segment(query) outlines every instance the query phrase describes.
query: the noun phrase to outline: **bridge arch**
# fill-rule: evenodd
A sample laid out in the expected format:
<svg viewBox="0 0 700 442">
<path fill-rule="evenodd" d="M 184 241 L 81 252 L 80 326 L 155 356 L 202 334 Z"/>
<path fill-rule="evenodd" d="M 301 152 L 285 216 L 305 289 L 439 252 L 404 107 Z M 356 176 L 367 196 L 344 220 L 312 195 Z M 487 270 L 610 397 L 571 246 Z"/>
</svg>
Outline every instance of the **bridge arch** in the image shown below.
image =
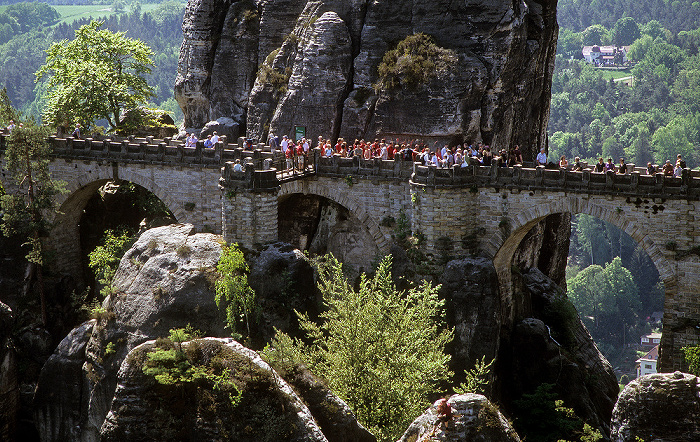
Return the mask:
<svg viewBox="0 0 700 442">
<path fill-rule="evenodd" d="M 110 181 L 116 180 L 113 174 L 103 169 L 94 169 L 86 173 L 77 174 L 66 181 L 66 192 L 56 198 L 58 212 L 52 221 L 54 226 L 49 236 L 49 246 L 60 259 L 56 260 L 55 268 L 61 273 L 71 275 L 79 286 L 85 286 L 83 271 L 84 265 L 83 261 L 80 234 L 80 224 L 84 211 L 90 200 L 103 185 Z M 177 220 L 181 220 L 184 216 L 183 208 L 178 206 L 166 192 L 152 180 L 141 175 L 126 171 L 118 177 L 122 181 L 126 181 L 139 185 L 159 198 Z"/>
<path fill-rule="evenodd" d="M 511 272 L 514 256 L 519 246 L 529 231 L 548 216 L 563 213 L 589 215 L 614 225 L 631 237 L 648 255 L 654 264 L 665 287 L 664 317 L 668 314 L 667 300 L 675 297 L 678 290 L 676 263 L 666 258 L 660 247 L 659 241 L 655 239 L 651 228 L 638 220 L 634 221 L 632 216 L 625 213 L 630 207 L 612 208 L 598 203 L 594 200 L 574 197 L 564 197 L 555 202 L 533 206 L 508 219 L 510 223 L 509 229 L 499 229 L 491 235 L 487 242 L 486 248 L 491 256 L 498 275 L 501 297 L 502 315 L 513 319 L 518 313 L 519 304 L 514 297 L 513 277 Z M 670 353 L 663 349 L 665 360 L 665 364 L 670 367 Z"/>
<path fill-rule="evenodd" d="M 590 215 L 616 226 L 635 240 L 650 257 L 658 270 L 661 279 L 665 281 L 674 276 L 675 272 L 673 265 L 667 260 L 650 232 L 644 229 L 639 222 L 632 219 L 625 214 L 625 210 L 621 207 L 616 211 L 588 199 L 577 197 L 566 197 L 552 203 L 534 205 L 529 209 L 520 212 L 515 216 L 509 219 L 510 225 L 508 230 L 500 229 L 493 233 L 486 245 L 488 253 L 494 257 L 494 263 L 497 267 L 510 264 L 515 251 L 525 236 L 536 224 L 547 216 L 560 213 L 580 214 L 579 213 Z"/>
<path fill-rule="evenodd" d="M 333 186 L 329 186 L 328 183 L 322 183 L 317 180 L 298 180 L 283 184 L 278 195 L 278 202 L 293 194 L 314 195 L 322 197 L 336 203 L 345 208 L 355 217 L 359 220 L 373 239 L 376 245 L 382 254 L 386 255 L 390 253 L 391 245 L 390 241 L 385 237 L 376 220 L 365 209 L 362 204 L 354 198 L 346 191 L 344 192 Z"/>
</svg>

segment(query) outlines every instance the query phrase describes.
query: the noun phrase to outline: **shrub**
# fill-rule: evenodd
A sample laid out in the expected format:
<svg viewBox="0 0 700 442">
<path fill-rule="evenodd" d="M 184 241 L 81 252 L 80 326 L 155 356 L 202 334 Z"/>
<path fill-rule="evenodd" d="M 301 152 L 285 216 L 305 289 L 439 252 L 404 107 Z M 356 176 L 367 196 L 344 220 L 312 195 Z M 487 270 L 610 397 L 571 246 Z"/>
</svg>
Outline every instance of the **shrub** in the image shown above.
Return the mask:
<svg viewBox="0 0 700 442">
<path fill-rule="evenodd" d="M 375 89 L 393 90 L 402 88 L 415 89 L 427 84 L 430 80 L 437 77 L 439 73 L 447 71 L 449 66 L 457 62 L 457 58 L 454 52 L 437 46 L 431 37 L 423 33 L 419 33 L 408 36 L 398 44 L 396 48 L 387 52 L 378 67 L 379 77 Z"/>
<path fill-rule="evenodd" d="M 491 368 L 495 360 L 493 358 L 489 363 L 485 363 L 485 356 L 482 356 L 481 360 L 477 360 L 473 369 L 465 372 L 465 381 L 460 384 L 454 391 L 459 394 L 472 393 L 485 394 L 489 384 Z"/>
<path fill-rule="evenodd" d="M 227 325 L 234 335 L 239 332 L 244 324 L 246 336 L 250 336 L 250 321 L 256 319 L 257 313 L 255 302 L 255 293 L 248 284 L 247 274 L 249 270 L 242 253 L 236 244 L 222 247 L 222 254 L 217 267 L 219 277 L 215 284 L 216 295 L 215 300 L 219 309 L 225 311 Z"/>
<path fill-rule="evenodd" d="M 263 355 L 279 366 L 291 366 L 295 363 L 302 363 L 328 382 L 330 387 L 353 409 L 360 421 L 382 441 L 396 440 L 416 416 L 420 415 L 430 403 L 431 396 L 438 392 L 440 383 L 449 379 L 452 374 L 447 367 L 451 356 L 444 354 L 444 346 L 452 339 L 452 332 L 444 327 L 443 301 L 438 299 L 438 288 L 427 283 L 406 293 L 397 291 L 390 277 L 391 257 L 384 257 L 372 278 L 362 274 L 358 291 L 344 278 L 342 265 L 331 256 L 318 267 L 320 288 L 326 309 L 320 316 L 321 325 L 314 323 L 305 315 L 299 314 L 301 327 L 307 334 L 306 341 L 292 339 L 279 331 Z"/>
<path fill-rule="evenodd" d="M 107 230 L 102 240 L 102 244 L 96 247 L 93 251 L 88 254 L 89 266 L 95 274 L 97 280 L 103 287 L 100 292 L 104 297 L 112 293 L 112 282 L 121 258 L 126 251 L 132 244 L 135 238 L 127 228 L 121 230 Z"/>
</svg>

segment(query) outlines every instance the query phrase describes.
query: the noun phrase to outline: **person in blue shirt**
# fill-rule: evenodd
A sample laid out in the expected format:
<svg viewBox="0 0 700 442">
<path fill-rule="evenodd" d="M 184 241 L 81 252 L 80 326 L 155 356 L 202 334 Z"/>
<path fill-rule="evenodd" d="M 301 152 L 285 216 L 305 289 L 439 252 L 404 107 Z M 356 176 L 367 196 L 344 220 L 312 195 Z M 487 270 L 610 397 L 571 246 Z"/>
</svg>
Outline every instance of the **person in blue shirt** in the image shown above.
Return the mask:
<svg viewBox="0 0 700 442">
<path fill-rule="evenodd" d="M 536 165 L 539 166 L 546 166 L 547 162 L 547 157 L 545 152 L 545 148 L 541 148 L 536 158 Z"/>
</svg>

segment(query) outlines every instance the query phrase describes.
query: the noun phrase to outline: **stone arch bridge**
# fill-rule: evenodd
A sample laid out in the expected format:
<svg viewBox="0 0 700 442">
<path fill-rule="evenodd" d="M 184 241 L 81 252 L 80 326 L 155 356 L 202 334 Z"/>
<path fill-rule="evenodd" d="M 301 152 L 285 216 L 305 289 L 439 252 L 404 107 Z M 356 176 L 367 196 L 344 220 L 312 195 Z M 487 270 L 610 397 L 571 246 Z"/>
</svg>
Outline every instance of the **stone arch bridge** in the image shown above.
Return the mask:
<svg viewBox="0 0 700 442">
<path fill-rule="evenodd" d="M 68 191 L 59 202 L 61 207 L 50 242 L 62 257 L 59 270 L 72 271 L 80 251 L 78 224 L 88 198 L 108 179 L 128 180 L 144 187 L 160 198 L 180 222 L 193 223 L 197 229 L 221 233 L 227 241 L 236 241 L 250 247 L 280 239 L 279 227 L 287 214 L 280 212 L 281 201 L 295 195 L 315 195 L 343 207 L 373 242 L 379 253 L 390 253 L 394 231 L 389 221 L 401 217 L 409 222 L 411 231 L 423 234 L 427 252 L 459 255 L 476 250 L 494 260 L 501 287 L 502 316 L 517 315 L 511 289 L 513 256 L 526 234 L 548 215 L 585 213 L 609 222 L 630 235 L 650 255 L 666 287 L 660 367 L 664 372 L 683 368 L 682 346 L 700 344 L 700 228 L 695 210 L 700 206 L 700 176 L 686 169 L 681 177 L 648 176 L 638 171 L 622 175 L 522 167 L 508 168 L 472 166 L 454 169 L 439 169 L 399 160 L 324 158 L 315 149 L 303 171 L 281 171 L 285 161 L 281 154 L 262 149 L 244 151 L 242 139 L 237 145 L 222 141 L 213 149 L 189 148 L 174 140 L 133 139 L 96 141 L 51 138 L 54 149 L 51 170 L 54 178 L 66 181 Z M 244 172 L 234 172 L 233 162 L 237 158 L 247 165 Z"/>
</svg>

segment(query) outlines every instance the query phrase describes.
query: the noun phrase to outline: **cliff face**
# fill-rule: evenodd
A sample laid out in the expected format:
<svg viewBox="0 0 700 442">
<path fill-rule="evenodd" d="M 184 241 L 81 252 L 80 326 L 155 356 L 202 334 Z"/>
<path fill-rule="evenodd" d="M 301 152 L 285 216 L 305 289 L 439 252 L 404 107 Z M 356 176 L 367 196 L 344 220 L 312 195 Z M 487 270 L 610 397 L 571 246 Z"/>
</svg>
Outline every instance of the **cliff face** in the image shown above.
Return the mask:
<svg viewBox="0 0 700 442">
<path fill-rule="evenodd" d="M 521 144 L 528 157 L 545 144 L 551 80 L 558 31 L 555 0 L 512 2 L 477 0 L 454 2 L 447 0 L 259 0 L 190 0 L 183 23 L 184 36 L 175 88 L 176 97 L 184 111 L 186 128 L 202 128 L 209 120 L 230 116 L 250 138 L 265 140 L 269 132 L 292 135 L 295 126 L 305 126 L 307 137 L 373 138 L 379 136 L 476 142 L 482 141 L 498 148 Z M 410 82 L 415 57 L 400 57 L 390 66 L 395 69 L 395 85 L 380 81 L 378 68 L 385 54 L 407 37 L 420 32 L 433 38 L 437 67 L 425 78 Z"/>
</svg>

